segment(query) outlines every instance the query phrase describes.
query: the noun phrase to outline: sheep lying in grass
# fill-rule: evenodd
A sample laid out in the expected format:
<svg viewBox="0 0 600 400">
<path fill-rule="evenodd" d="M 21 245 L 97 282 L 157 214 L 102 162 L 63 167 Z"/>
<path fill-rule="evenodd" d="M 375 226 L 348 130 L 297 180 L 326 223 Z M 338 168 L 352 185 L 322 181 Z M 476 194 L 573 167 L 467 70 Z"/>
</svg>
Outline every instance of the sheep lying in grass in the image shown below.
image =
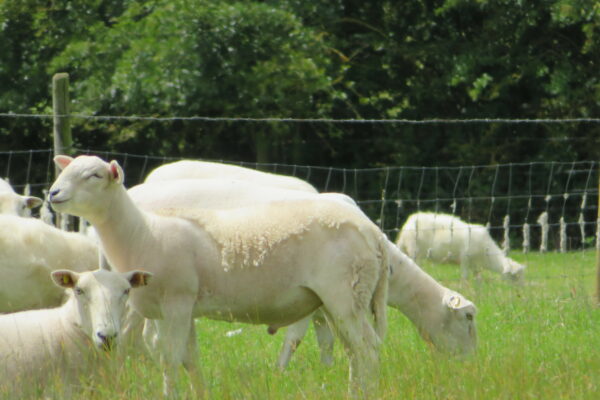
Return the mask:
<svg viewBox="0 0 600 400">
<path fill-rule="evenodd" d="M 417 328 L 424 340 L 431 344 L 438 350 L 452 354 L 467 355 L 475 351 L 477 344 L 477 335 L 475 317 L 477 311 L 475 305 L 460 294 L 441 285 L 419 267 L 392 243 L 388 241 L 390 261 L 390 272 L 388 292 L 388 305 L 401 311 Z M 283 347 L 278 360 L 278 365 L 282 370 L 287 366 L 293 353 L 304 337 L 309 326 L 310 316 L 288 327 Z M 321 361 L 329 366 L 333 361 L 333 335 L 322 313 L 317 311 L 312 318 L 321 352 Z"/>
<path fill-rule="evenodd" d="M 435 262 L 460 263 L 462 279 L 467 279 L 471 271 L 477 272 L 483 268 L 498 272 L 505 277 L 518 281 L 522 279 L 525 267 L 506 256 L 493 240 L 484 226 L 464 222 L 455 216 L 443 214 L 420 212 L 410 216 L 402 228 L 397 241 L 398 247 L 414 260 L 428 258 Z"/>
<path fill-rule="evenodd" d="M 170 181 L 177 179 L 200 179 L 227 178 L 242 181 L 248 181 L 259 185 L 294 190 L 313 192 L 318 192 L 315 188 L 307 182 L 295 177 L 264 172 L 233 165 L 221 163 L 189 160 L 182 160 L 176 162 L 165 164 L 151 171 L 146 178 L 145 183 L 152 183 Z"/>
<path fill-rule="evenodd" d="M 14 312 L 39 308 L 46 308 L 60 305 L 63 298 L 64 291 L 52 283 L 48 278 L 51 271 L 66 266 L 78 272 L 93 270 L 98 264 L 98 250 L 96 244 L 82 235 L 76 233 L 62 231 L 37 219 L 20 217 L 8 215 L 0 215 L 0 282 L 0 313 Z"/>
<path fill-rule="evenodd" d="M 37 197 L 31 196 L 26 196 L 17 194 L 9 183 L 2 179 L 0 179 L 0 214 L 16 215 L 18 216 L 27 217 L 31 216 L 31 210 L 42 205 L 43 200 Z"/>
<path fill-rule="evenodd" d="M 151 275 L 147 272 L 133 271 L 123 274 L 98 269 L 98 270 L 80 273 L 68 270 L 58 270 L 51 273 L 52 281 L 63 290 L 67 289 L 68 299 L 61 307 L 0 315 L 0 393 L 10 393 L 15 397 L 19 390 L 27 391 L 29 385 L 39 385 L 43 387 L 44 379 L 50 376 L 71 380 L 75 374 L 79 374 L 100 354 L 93 349 L 109 350 L 116 343 L 120 329 L 120 324 L 130 289 L 146 285 Z"/>
<path fill-rule="evenodd" d="M 354 207 L 329 200 L 287 200 L 251 207 L 226 210 L 174 209 L 156 215 L 143 211 L 134 204 L 123 185 L 124 173 L 116 161 L 106 163 L 97 157 L 83 156 L 75 158 L 56 156 L 55 161 L 63 171 L 50 189 L 50 202 L 55 210 L 85 218 L 93 225 L 100 239 L 104 253 L 112 267 L 124 273 L 141 264 L 156 276 L 148 287 L 132 294 L 132 305 L 142 316 L 153 320 L 155 336 L 149 339 L 158 349 L 165 373 L 164 388 L 168 395 L 179 364 L 194 370 L 196 339 L 193 318 L 203 316 L 218 319 L 269 325 L 275 329 L 302 319 L 321 306 L 345 343 L 350 360 L 350 382 L 367 393 L 377 379 L 378 345 L 385 332 L 388 267 L 386 239 L 376 226 Z M 368 316 L 374 314 L 374 323 Z"/>
</svg>

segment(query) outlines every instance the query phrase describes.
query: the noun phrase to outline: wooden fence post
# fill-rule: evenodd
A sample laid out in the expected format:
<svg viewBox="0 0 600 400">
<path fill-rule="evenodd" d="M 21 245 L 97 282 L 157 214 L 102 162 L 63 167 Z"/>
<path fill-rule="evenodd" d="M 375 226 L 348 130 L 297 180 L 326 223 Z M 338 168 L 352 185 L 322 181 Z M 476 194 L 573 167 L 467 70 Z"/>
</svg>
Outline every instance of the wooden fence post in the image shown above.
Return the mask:
<svg viewBox="0 0 600 400">
<path fill-rule="evenodd" d="M 596 234 L 596 267 L 597 271 L 596 280 L 596 294 L 597 304 L 600 305 L 600 163 L 599 165 L 598 198 L 598 209 L 597 213 Z"/>
<path fill-rule="evenodd" d="M 68 155 L 71 153 L 72 139 L 69 116 L 69 75 L 66 73 L 58 73 L 53 76 L 52 83 L 53 115 L 53 128 L 54 150 L 54 155 Z M 72 219 L 57 213 L 55 222 L 58 227 L 67 230 L 72 226 Z M 60 174 L 60 170 L 55 165 L 55 177 Z"/>
</svg>

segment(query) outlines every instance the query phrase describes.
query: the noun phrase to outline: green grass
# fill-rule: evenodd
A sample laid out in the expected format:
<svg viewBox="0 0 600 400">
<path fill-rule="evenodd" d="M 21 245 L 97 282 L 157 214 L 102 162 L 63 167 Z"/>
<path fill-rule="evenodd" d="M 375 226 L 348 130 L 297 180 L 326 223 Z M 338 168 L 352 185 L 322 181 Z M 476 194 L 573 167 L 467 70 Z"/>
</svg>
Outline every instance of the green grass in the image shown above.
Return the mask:
<svg viewBox="0 0 600 400">
<path fill-rule="evenodd" d="M 600 367 L 600 313 L 593 299 L 595 276 L 595 254 L 591 252 L 574 252 L 565 254 L 512 254 L 513 258 L 528 265 L 525 282 L 522 286 L 515 286 L 491 273 L 484 273 L 479 281 L 460 285 L 458 266 L 423 264 L 424 269 L 445 285 L 457 290 L 476 303 L 479 346 L 477 354 L 464 359 L 444 356 L 431 351 L 404 316 L 394 309 L 390 309 L 388 335 L 382 348 L 379 390 L 375 398 L 394 399 L 600 399 L 600 381 L 596 377 Z M 340 345 L 336 346 L 334 367 L 325 367 L 319 363 L 319 353 L 312 329 L 294 357 L 287 372 L 279 372 L 274 366 L 284 335 L 283 330 L 274 336 L 268 335 L 265 327 L 216 322 L 202 319 L 197 321 L 201 363 L 210 399 L 347 399 L 347 361 Z M 92 377 L 83 377 L 81 386 L 72 397 L 90 399 L 151 399 L 160 397 L 162 381 L 160 367 L 142 356 L 132 355 L 99 371 Z M 46 391 L 46 396 L 57 399 L 66 397 L 58 384 Z M 184 378 L 178 382 L 182 398 L 194 398 Z M 226 332 L 242 328 L 242 333 L 228 338 Z"/>
</svg>

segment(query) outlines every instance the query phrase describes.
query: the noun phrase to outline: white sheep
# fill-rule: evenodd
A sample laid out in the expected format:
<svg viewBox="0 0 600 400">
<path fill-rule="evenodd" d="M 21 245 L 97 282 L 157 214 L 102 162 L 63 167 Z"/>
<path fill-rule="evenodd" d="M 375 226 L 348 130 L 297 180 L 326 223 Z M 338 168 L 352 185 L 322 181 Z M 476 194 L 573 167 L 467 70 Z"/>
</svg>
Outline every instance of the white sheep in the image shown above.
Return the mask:
<svg viewBox="0 0 600 400">
<path fill-rule="evenodd" d="M 9 394 L 16 398 L 17 392 L 31 390 L 31 385 L 38 385 L 42 388 L 49 377 L 63 379 L 68 382 L 78 375 L 102 353 L 94 350 L 109 350 L 117 343 L 121 321 L 130 289 L 146 285 L 152 275 L 148 272 L 134 271 L 122 274 L 100 269 L 81 273 L 68 270 L 55 270 L 46 278 L 68 293 L 68 299 L 61 307 L 0 315 L 0 393 Z"/>
<path fill-rule="evenodd" d="M 242 181 L 225 178 L 218 179 L 176 179 L 167 181 L 144 183 L 133 187 L 128 190 L 129 196 L 137 206 L 145 211 L 156 212 L 163 209 L 176 208 L 230 209 L 259 204 L 268 203 L 274 200 L 327 199 L 345 202 L 357 207 L 356 203 L 348 196 L 338 193 L 317 193 L 298 190 L 282 189 L 275 186 L 266 186 L 258 185 L 250 181 Z M 125 329 L 128 336 L 136 337 L 136 331 L 141 331 L 143 324 L 143 318 L 133 312 L 128 315 Z M 101 257 L 101 265 L 108 266 L 107 261 Z"/>
<path fill-rule="evenodd" d="M 0 178 L 0 214 L 16 215 L 24 217 L 28 217 L 31 216 L 31 210 L 42 205 L 43 200 L 37 197 L 31 196 L 20 195 L 16 193 L 11 185 L 6 181 Z"/>
<path fill-rule="evenodd" d="M 67 266 L 71 269 L 80 272 L 92 270 L 98 266 L 98 249 L 96 244 L 82 235 L 72 232 L 65 232 L 34 218 L 25 218 L 9 215 L 0 215 L 0 282 L 0 313 L 3 313 L 58 306 L 62 301 L 64 291 L 52 284 L 48 277 L 51 271 Z"/>
<path fill-rule="evenodd" d="M 437 348 L 452 353 L 467 354 L 475 349 L 477 340 L 474 317 L 476 311 L 474 305 L 459 294 L 451 291 L 438 283 L 421 269 L 392 243 L 387 241 L 388 247 L 391 254 L 390 266 L 392 273 L 389 283 L 388 296 L 388 304 L 404 313 L 417 327 L 425 339 L 435 344 Z M 132 187 L 128 193 L 137 205 L 147 211 L 157 211 L 164 208 L 191 208 L 196 207 L 216 209 L 236 208 L 248 204 L 258 204 L 287 199 L 301 199 L 324 198 L 346 203 L 358 208 L 357 204 L 349 197 L 340 193 L 310 193 L 257 185 L 251 182 L 228 179 L 178 179 L 157 183 L 147 183 Z M 284 368 L 288 363 L 292 352 L 303 337 L 310 321 L 308 317 L 288 327 L 283 349 L 279 358 L 279 367 Z M 322 359 L 326 364 L 331 361 L 332 334 L 327 325 L 323 323 L 322 313 L 316 313 L 313 320 L 322 352 Z"/>
<path fill-rule="evenodd" d="M 164 369 L 164 387 L 167 395 L 180 364 L 193 370 L 196 354 L 193 318 L 203 316 L 211 318 L 269 325 L 273 330 L 302 319 L 322 306 L 344 341 L 350 360 L 350 383 L 367 392 L 377 381 L 378 345 L 385 332 L 388 265 L 386 239 L 377 227 L 353 206 L 330 200 L 288 200 L 250 207 L 225 210 L 181 209 L 164 210 L 162 216 L 144 212 L 134 204 L 123 185 L 124 174 L 116 160 L 107 163 L 94 156 L 67 157 L 58 155 L 54 161 L 63 170 L 50 189 L 50 202 L 55 210 L 85 218 L 93 225 L 100 239 L 103 251 L 112 267 L 124 273 L 139 265 L 156 275 L 149 286 L 132 294 L 132 305 L 143 316 L 153 321 L 155 337 L 146 337 L 159 351 Z M 374 323 L 368 316 L 374 314 Z"/>
<path fill-rule="evenodd" d="M 145 183 L 161 182 L 179 179 L 198 179 L 227 178 L 242 181 L 249 181 L 259 185 L 277 187 L 282 189 L 286 189 L 313 192 L 318 192 L 315 188 L 307 182 L 301 179 L 295 177 L 264 172 L 248 168 L 223 163 L 188 160 L 182 160 L 176 162 L 165 164 L 151 171 L 145 179 Z"/>
<path fill-rule="evenodd" d="M 388 241 L 390 261 L 390 272 L 388 292 L 388 305 L 401 311 L 417 328 L 423 339 L 434 346 L 438 350 L 454 354 L 466 355 L 475 351 L 477 346 L 477 335 L 475 317 L 477 310 L 474 304 L 460 294 L 441 285 L 425 272 L 412 260 L 398 249 L 393 243 Z M 306 318 L 289 326 L 278 361 L 278 366 L 282 369 L 286 368 L 294 352 L 306 334 L 311 318 Z M 322 313 L 318 310 L 313 316 L 313 323 L 321 352 L 321 361 L 329 366 L 333 361 L 333 335 Z"/>
<path fill-rule="evenodd" d="M 524 272 L 525 266 L 507 257 L 493 240 L 484 226 L 480 225 L 467 223 L 452 215 L 423 212 L 411 214 L 401 229 L 397 242 L 398 247 L 414 260 L 427 258 L 435 262 L 460 263 L 462 279 L 467 279 L 471 271 L 478 272 L 483 268 L 501 273 L 503 276 L 517 281 L 521 280 Z"/>
</svg>

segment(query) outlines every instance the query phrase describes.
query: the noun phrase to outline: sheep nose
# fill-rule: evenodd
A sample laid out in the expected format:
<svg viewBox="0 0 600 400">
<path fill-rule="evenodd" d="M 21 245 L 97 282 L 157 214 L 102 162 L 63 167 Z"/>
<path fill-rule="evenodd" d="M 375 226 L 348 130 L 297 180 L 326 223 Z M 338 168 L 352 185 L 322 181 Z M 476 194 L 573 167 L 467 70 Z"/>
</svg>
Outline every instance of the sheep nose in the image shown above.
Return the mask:
<svg viewBox="0 0 600 400">
<path fill-rule="evenodd" d="M 56 189 L 51 191 L 50 190 L 48 197 L 50 202 L 52 202 L 53 198 L 60 193 L 60 189 Z"/>
<path fill-rule="evenodd" d="M 116 340 L 117 336 L 116 332 L 115 334 L 103 334 L 102 332 L 98 332 L 97 335 L 100 340 L 101 340 L 102 344 L 102 348 L 107 351 L 109 351 L 114 347 Z"/>
</svg>

